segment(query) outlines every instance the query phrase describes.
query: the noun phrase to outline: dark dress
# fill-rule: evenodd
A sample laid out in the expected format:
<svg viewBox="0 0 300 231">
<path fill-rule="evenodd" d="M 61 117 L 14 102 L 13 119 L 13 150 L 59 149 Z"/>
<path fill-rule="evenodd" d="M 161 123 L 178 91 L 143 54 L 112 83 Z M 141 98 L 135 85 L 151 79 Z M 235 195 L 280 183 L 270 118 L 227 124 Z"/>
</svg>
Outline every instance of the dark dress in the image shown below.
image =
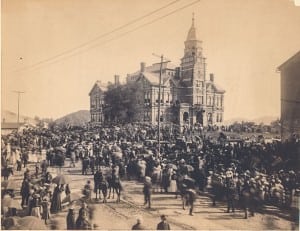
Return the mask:
<svg viewBox="0 0 300 231">
<path fill-rule="evenodd" d="M 51 208 L 50 209 L 51 213 L 56 213 L 60 211 L 61 211 L 62 207 L 61 204 L 61 190 L 59 186 L 57 186 L 54 190 L 51 204 Z"/>
<path fill-rule="evenodd" d="M 67 230 L 74 230 L 76 229 L 75 218 L 74 210 L 73 209 L 69 209 L 69 211 L 67 215 L 66 222 L 67 220 Z"/>
<path fill-rule="evenodd" d="M 79 216 L 76 221 L 76 229 L 83 230 L 89 230 L 91 229 L 91 225 L 86 218 L 85 218 L 81 216 Z"/>
</svg>

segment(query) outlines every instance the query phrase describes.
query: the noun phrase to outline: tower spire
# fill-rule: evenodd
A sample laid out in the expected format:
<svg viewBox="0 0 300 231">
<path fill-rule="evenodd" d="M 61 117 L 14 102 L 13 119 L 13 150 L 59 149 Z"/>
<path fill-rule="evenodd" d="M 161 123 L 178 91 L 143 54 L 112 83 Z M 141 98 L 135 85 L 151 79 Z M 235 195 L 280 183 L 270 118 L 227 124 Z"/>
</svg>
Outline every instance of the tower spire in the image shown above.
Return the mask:
<svg viewBox="0 0 300 231">
<path fill-rule="evenodd" d="M 192 14 L 192 27 L 194 27 L 194 11 Z"/>
<path fill-rule="evenodd" d="M 197 40 L 196 35 L 196 29 L 194 23 L 195 25 L 194 21 L 195 21 L 194 17 L 194 13 L 193 11 L 192 18 L 192 24 L 190 29 L 188 33 L 187 40 Z"/>
</svg>

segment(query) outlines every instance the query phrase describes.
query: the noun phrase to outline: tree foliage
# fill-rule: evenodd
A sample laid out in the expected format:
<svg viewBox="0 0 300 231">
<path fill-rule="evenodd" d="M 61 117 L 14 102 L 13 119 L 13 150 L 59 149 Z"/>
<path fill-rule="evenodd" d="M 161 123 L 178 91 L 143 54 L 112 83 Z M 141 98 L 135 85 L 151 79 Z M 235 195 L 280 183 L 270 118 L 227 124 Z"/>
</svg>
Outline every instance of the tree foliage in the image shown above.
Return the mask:
<svg viewBox="0 0 300 231">
<path fill-rule="evenodd" d="M 110 85 L 105 95 L 105 100 L 104 98 L 106 104 L 104 109 L 104 113 L 107 120 L 111 122 L 120 122 L 125 123 L 138 121 L 141 112 L 141 108 L 144 103 L 144 97 L 143 90 L 141 85 L 137 83 L 131 83 L 124 85 Z"/>
</svg>

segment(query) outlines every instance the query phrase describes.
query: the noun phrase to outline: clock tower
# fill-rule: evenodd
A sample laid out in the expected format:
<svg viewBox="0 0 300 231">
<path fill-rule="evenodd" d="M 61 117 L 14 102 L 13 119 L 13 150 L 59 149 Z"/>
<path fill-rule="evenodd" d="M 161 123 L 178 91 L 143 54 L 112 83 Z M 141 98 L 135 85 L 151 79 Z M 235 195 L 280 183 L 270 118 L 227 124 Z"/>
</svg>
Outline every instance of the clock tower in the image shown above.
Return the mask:
<svg viewBox="0 0 300 231">
<path fill-rule="evenodd" d="M 202 52 L 202 41 L 197 39 L 196 30 L 194 20 L 194 15 L 192 21 L 192 25 L 188 33 L 186 41 L 183 43 L 185 44 L 184 55 L 181 61 L 181 82 L 186 88 L 182 95 L 184 99 L 184 103 L 188 103 L 192 105 L 204 105 L 206 101 L 205 100 L 205 59 Z"/>
</svg>

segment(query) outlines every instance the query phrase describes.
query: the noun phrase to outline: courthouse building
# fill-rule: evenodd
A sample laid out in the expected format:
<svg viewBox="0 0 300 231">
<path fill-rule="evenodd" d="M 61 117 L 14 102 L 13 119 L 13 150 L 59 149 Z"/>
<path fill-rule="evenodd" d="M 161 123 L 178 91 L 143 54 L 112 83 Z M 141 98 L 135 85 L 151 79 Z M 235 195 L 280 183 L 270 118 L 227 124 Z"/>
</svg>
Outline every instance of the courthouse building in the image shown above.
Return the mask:
<svg viewBox="0 0 300 231">
<path fill-rule="evenodd" d="M 281 65 L 277 68 L 280 72 L 281 76 L 281 135 L 282 140 L 288 139 L 294 134 L 300 134 L 300 51 L 294 55 Z"/>
<path fill-rule="evenodd" d="M 180 66 L 176 67 L 170 63 L 164 62 L 162 66 L 161 89 L 160 105 L 159 105 L 159 86 L 160 64 L 154 64 L 146 67 L 145 63 L 141 63 L 140 70 L 132 74 L 127 74 L 127 82 L 136 81 L 142 83 L 144 90 L 144 114 L 141 118 L 146 122 L 156 123 L 158 120 L 158 105 L 160 108 L 160 121 L 167 123 L 170 122 L 181 125 L 191 125 L 198 123 L 205 126 L 210 125 L 217 125 L 223 122 L 224 116 L 224 95 L 225 91 L 216 84 L 213 73 L 206 77 L 206 63 L 203 54 L 202 43 L 197 37 L 193 18 L 191 27 L 188 32 L 187 38 L 185 42 L 184 54 L 181 60 Z"/>
<path fill-rule="evenodd" d="M 179 68 L 169 62 L 163 62 L 162 66 L 158 63 L 148 66 L 143 61 L 140 65 L 139 70 L 132 74 L 128 74 L 126 79 L 127 83 L 136 82 L 141 84 L 144 95 L 144 102 L 140 105 L 142 113 L 140 117 L 141 122 L 148 122 L 153 124 L 157 123 L 160 115 L 160 121 L 164 124 L 177 124 L 181 126 L 189 126 L 197 123 L 205 126 L 210 125 L 218 125 L 222 123 L 224 119 L 224 90 L 216 84 L 215 79 L 213 74 L 206 75 L 206 62 L 203 54 L 202 43 L 197 37 L 193 18 L 191 27 L 188 32 L 186 40 L 184 43 L 185 47 Z M 103 117 L 99 116 L 102 112 L 95 103 L 97 94 L 103 95 L 103 91 L 97 82 L 90 93 L 91 101 L 91 121 L 102 123 Z M 161 94 L 159 103 L 159 85 L 161 85 Z M 161 84 L 159 83 L 160 75 L 161 70 Z M 102 96 L 97 96 L 100 100 Z"/>
</svg>

